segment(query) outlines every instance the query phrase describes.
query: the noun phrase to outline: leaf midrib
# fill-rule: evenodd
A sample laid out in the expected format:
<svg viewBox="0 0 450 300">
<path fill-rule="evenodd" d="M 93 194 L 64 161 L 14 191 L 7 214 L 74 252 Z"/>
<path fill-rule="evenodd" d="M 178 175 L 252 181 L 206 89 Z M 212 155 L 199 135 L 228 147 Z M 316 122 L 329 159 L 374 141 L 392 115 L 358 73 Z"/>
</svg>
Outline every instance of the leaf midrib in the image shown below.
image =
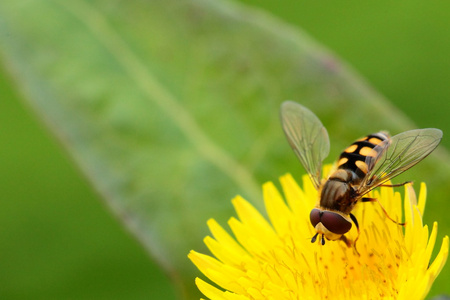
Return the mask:
<svg viewBox="0 0 450 300">
<path fill-rule="evenodd" d="M 130 77 L 149 99 L 155 103 L 170 119 L 186 137 L 203 157 L 229 177 L 241 190 L 240 192 L 244 193 L 249 196 L 251 200 L 261 199 L 260 189 L 255 179 L 246 168 L 210 139 L 203 131 L 194 118 L 180 103 L 176 98 L 145 66 L 145 62 L 140 59 L 120 36 L 114 30 L 103 15 L 97 11 L 94 7 L 82 1 L 65 1 L 61 4 L 63 8 L 78 19 L 97 39 L 112 55 Z"/>
</svg>

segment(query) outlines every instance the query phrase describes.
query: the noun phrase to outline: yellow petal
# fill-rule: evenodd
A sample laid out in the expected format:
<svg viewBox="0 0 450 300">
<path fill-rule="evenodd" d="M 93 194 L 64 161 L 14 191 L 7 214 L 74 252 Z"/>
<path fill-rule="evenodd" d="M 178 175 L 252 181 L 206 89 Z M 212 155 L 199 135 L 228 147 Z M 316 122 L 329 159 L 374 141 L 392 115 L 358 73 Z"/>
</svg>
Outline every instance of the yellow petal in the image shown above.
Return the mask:
<svg viewBox="0 0 450 300">
<path fill-rule="evenodd" d="M 400 194 L 389 187 L 383 187 L 368 194 L 368 197 L 376 197 L 391 218 L 400 222 L 403 216 L 407 223 L 404 227 L 388 219 L 378 203 L 358 203 L 353 211 L 360 224 L 360 232 L 356 250 L 340 241 L 326 241 L 325 245 L 310 242 L 314 230 L 309 221 L 309 212 L 316 203 L 318 194 L 309 178 L 303 176 L 303 189 L 299 187 L 290 174 L 280 177 L 284 198 L 272 182 L 263 185 L 264 202 L 270 222 L 248 202 L 239 196 L 232 201 L 239 218 L 230 217 L 228 223 L 233 235 L 228 234 L 215 220 L 209 220 L 208 225 L 214 237 L 205 237 L 204 241 L 214 257 L 192 251 L 188 256 L 201 272 L 218 287 L 198 279 L 196 283 L 202 293 L 210 299 L 244 300 L 249 299 L 271 299 L 275 300 L 296 299 L 423 299 L 447 260 L 450 238 L 444 237 L 439 253 L 430 265 L 430 260 L 436 241 L 438 224 L 434 224 L 430 234 L 422 220 L 426 197 L 426 186 L 422 183 L 418 199 L 412 186 L 406 186 L 403 204 Z M 355 225 L 346 236 L 353 241 L 358 234 Z"/>
</svg>

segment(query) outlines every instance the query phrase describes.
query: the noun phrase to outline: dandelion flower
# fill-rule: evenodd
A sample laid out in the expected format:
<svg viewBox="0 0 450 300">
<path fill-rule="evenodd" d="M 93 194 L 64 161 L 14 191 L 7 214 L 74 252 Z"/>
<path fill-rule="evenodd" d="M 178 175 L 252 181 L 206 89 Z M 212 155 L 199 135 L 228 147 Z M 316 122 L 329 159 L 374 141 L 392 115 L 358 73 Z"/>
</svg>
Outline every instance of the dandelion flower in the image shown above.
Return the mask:
<svg viewBox="0 0 450 300">
<path fill-rule="evenodd" d="M 428 225 L 423 225 L 422 220 L 426 198 L 426 186 L 422 182 L 418 198 L 410 184 L 406 186 L 403 204 L 400 194 L 389 187 L 382 187 L 370 193 L 369 197 L 377 198 L 393 219 L 406 221 L 406 226 L 401 226 L 387 219 L 378 203 L 358 203 L 353 212 L 359 222 L 361 232 L 357 244 L 358 252 L 341 241 L 330 241 L 323 245 L 309 242 L 315 232 L 309 221 L 309 214 L 316 202 L 318 195 L 309 178 L 304 176 L 302 189 L 289 174 L 280 179 L 286 202 L 272 182 L 263 185 L 263 194 L 269 222 L 248 202 L 238 195 L 232 201 L 239 219 L 232 217 L 228 222 L 234 238 L 212 218 L 207 222 L 213 237 L 207 236 L 204 241 L 213 256 L 191 251 L 188 256 L 197 267 L 212 283 L 197 278 L 196 283 L 200 291 L 210 300 L 278 299 L 423 299 L 444 265 L 448 256 L 449 240 L 447 235 L 443 240 L 440 250 L 433 262 L 430 261 L 437 235 L 437 223 L 434 223 L 430 235 Z M 353 227 L 347 235 L 353 240 L 357 237 L 357 230 Z"/>
</svg>

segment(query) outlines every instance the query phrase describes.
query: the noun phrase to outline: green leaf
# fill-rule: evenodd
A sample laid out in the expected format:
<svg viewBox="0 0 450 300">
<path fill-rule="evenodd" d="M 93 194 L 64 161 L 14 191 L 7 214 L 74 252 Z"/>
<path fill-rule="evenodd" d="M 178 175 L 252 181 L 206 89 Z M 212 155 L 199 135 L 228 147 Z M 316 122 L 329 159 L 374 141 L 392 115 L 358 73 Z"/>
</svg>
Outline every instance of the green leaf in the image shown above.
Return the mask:
<svg viewBox="0 0 450 300">
<path fill-rule="evenodd" d="M 69 1 L 8 0 L 0 2 L 0 37 L 2 61 L 14 77 L 18 90 L 59 139 L 113 211 L 178 285 L 181 294 L 185 299 L 197 297 L 193 279 L 200 274 L 185 256 L 192 249 L 206 251 L 201 239 L 207 234 L 206 220 L 212 217 L 223 223 L 234 214 L 229 200 L 239 193 L 262 209 L 260 184 L 291 171 L 298 176 L 303 171 L 284 138 L 278 119 L 278 110 L 281 102 L 287 99 L 296 100 L 311 108 L 321 119 L 330 133 L 332 150 L 327 162 L 332 162 L 341 150 L 356 138 L 381 129 L 395 133 L 414 128 L 414 124 L 393 107 L 341 62 L 299 30 L 290 27 L 266 14 L 227 1 L 100 1 Z M 448 154 L 441 149 L 408 173 L 407 178 L 428 182 L 430 205 L 436 207 L 444 203 L 450 188 L 444 184 L 450 177 Z"/>
</svg>

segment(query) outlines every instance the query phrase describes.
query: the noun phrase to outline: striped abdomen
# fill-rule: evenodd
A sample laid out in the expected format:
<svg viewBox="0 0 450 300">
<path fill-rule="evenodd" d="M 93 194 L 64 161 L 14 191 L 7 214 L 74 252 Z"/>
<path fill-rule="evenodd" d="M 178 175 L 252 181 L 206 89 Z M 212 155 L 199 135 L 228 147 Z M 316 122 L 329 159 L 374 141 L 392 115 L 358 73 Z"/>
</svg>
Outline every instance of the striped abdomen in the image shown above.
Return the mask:
<svg viewBox="0 0 450 300">
<path fill-rule="evenodd" d="M 371 134 L 363 138 L 358 140 L 351 145 L 342 152 L 339 158 L 338 163 L 338 169 L 350 170 L 356 175 L 357 179 L 354 183 L 356 184 L 367 174 L 368 170 L 367 164 L 365 163 L 366 157 L 370 155 L 374 156 L 376 153 L 372 151 L 373 148 L 383 141 L 389 139 L 389 135 L 384 132 L 380 132 L 373 134 Z"/>
</svg>

